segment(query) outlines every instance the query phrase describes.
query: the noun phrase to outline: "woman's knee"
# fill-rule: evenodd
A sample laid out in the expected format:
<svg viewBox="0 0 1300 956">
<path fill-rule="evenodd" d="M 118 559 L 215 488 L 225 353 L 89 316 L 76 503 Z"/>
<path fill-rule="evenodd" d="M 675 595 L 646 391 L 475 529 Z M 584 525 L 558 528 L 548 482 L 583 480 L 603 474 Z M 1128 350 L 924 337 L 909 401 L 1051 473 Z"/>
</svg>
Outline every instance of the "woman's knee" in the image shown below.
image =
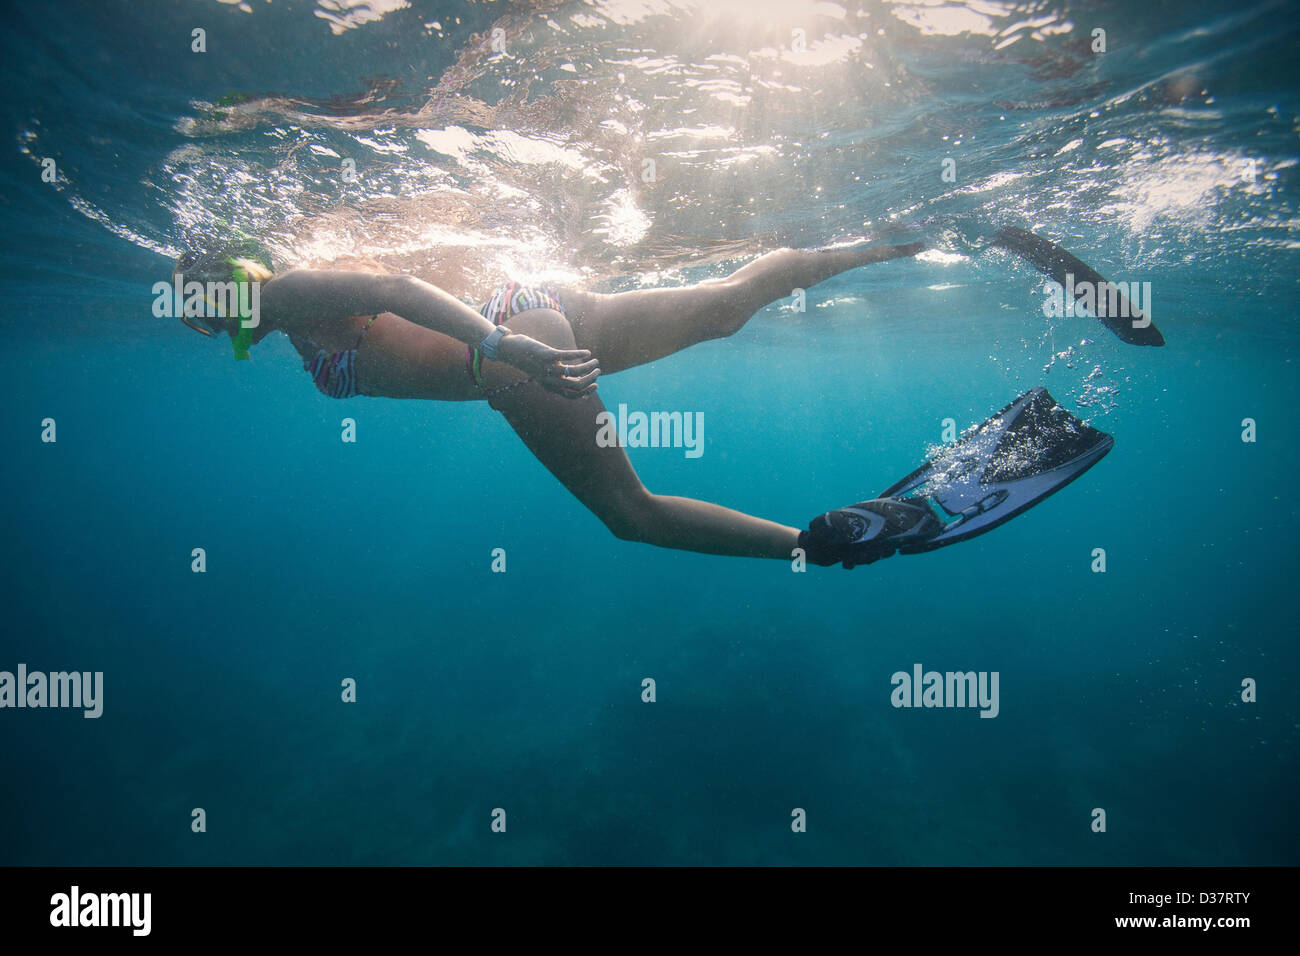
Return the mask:
<svg viewBox="0 0 1300 956">
<path fill-rule="evenodd" d="M 608 507 L 598 510 L 597 515 L 611 533 L 620 540 L 645 543 L 651 540 L 657 527 L 656 516 L 656 496 L 643 489 L 640 492 L 621 496 Z"/>
<path fill-rule="evenodd" d="M 697 310 L 704 320 L 708 338 L 716 339 L 729 337 L 745 325 L 755 311 L 746 300 L 744 287 L 727 279 L 701 287 L 705 299 Z"/>
</svg>

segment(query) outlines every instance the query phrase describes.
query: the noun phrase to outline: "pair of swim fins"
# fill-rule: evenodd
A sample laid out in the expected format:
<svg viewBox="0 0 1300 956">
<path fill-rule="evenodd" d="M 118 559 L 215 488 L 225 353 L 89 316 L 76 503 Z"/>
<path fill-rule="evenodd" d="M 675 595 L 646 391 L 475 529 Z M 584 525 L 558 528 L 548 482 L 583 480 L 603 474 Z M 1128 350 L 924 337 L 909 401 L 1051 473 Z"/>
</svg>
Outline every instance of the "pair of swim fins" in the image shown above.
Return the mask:
<svg viewBox="0 0 1300 956">
<path fill-rule="evenodd" d="M 819 515 L 798 538 L 809 562 L 825 566 L 840 563 L 847 569 L 899 553 L 911 554 L 933 550 L 978 536 L 1013 518 L 1076 479 L 1106 455 L 1113 446 L 1113 437 L 1087 425 L 1058 404 L 1043 387 L 1034 387 L 881 493 L 880 497 Z"/>
</svg>

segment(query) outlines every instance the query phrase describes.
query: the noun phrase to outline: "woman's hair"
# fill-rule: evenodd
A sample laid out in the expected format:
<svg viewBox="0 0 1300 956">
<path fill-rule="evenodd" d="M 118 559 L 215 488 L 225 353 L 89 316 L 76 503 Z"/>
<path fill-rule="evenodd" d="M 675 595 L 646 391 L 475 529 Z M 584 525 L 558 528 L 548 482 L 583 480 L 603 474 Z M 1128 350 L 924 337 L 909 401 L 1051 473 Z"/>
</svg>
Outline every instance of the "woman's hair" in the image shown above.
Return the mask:
<svg viewBox="0 0 1300 956">
<path fill-rule="evenodd" d="M 267 281 L 273 277 L 273 272 L 268 266 L 256 260 L 240 257 L 232 258 L 232 269 L 236 267 L 243 268 L 250 281 L 261 282 Z"/>
</svg>

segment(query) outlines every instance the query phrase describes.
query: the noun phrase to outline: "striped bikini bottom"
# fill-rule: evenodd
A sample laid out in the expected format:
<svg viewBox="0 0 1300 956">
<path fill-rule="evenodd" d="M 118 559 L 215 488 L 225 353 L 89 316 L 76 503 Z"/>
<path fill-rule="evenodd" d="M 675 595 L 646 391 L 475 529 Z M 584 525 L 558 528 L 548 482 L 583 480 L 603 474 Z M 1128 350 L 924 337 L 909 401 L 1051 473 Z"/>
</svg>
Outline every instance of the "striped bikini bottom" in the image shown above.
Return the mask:
<svg viewBox="0 0 1300 956">
<path fill-rule="evenodd" d="M 365 336 L 378 317 L 374 314 L 361 331 L 352 349 L 330 352 L 320 348 L 312 360 L 304 362 L 303 367 L 311 376 L 318 390 L 328 397 L 343 399 L 350 398 L 362 393 L 358 385 L 355 367 L 356 354 Z M 316 345 L 309 337 L 309 344 Z"/>
<path fill-rule="evenodd" d="M 496 326 L 501 325 L 516 314 L 535 308 L 554 309 L 567 317 L 564 307 L 553 290 L 545 286 L 527 286 L 513 282 L 500 285 L 479 311 Z M 466 370 L 470 378 L 481 394 L 489 398 L 533 380 L 529 378 L 494 388 L 484 388 L 481 366 L 483 357 L 477 347 L 467 345 L 466 356 Z"/>
</svg>

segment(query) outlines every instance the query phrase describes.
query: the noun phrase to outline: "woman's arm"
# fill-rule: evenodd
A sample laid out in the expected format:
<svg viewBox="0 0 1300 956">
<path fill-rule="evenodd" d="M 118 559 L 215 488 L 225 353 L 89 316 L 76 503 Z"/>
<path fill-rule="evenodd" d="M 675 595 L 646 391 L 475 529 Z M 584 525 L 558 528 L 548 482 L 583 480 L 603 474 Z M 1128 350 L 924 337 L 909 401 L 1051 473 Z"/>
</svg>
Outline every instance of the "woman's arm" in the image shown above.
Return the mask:
<svg viewBox="0 0 1300 956">
<path fill-rule="evenodd" d="M 478 346 L 495 328 L 494 324 L 465 303 L 436 286 L 410 276 L 334 270 L 303 270 L 293 270 L 265 282 L 261 291 L 261 306 L 271 312 L 277 327 L 289 332 L 296 326 L 325 319 L 390 311 L 413 323 L 452 337 L 471 346 Z M 575 397 L 593 388 L 599 368 L 587 349 L 555 349 L 524 335 L 510 332 L 499 345 L 499 359 L 535 377 L 544 387 Z"/>
<path fill-rule="evenodd" d="M 469 345 L 476 345 L 494 330 L 493 324 L 469 306 L 437 287 L 410 276 L 335 270 L 302 270 L 291 271 L 268 280 L 261 289 L 262 306 L 270 311 L 277 327 L 289 330 L 295 326 L 327 319 L 391 311 L 414 323 L 457 339 Z"/>
</svg>

